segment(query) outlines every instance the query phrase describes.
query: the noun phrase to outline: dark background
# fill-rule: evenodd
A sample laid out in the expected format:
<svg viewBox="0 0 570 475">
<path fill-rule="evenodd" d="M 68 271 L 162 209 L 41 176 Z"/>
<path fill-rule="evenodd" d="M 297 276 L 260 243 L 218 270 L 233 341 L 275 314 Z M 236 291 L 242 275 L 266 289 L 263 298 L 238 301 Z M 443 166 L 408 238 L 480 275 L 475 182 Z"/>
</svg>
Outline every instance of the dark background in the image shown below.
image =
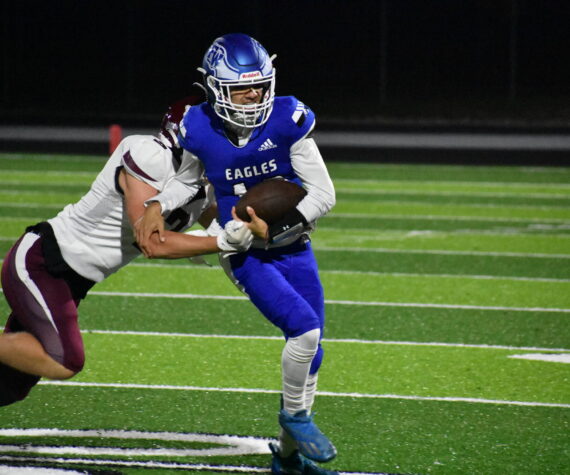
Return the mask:
<svg viewBox="0 0 570 475">
<path fill-rule="evenodd" d="M 432 127 L 525 127 L 564 130 L 570 126 L 570 2 L 547 0 L 313 0 L 299 1 L 81 0 L 1 0 L 0 123 L 99 125 L 114 123 L 151 126 L 157 124 L 169 103 L 185 95 L 191 83 L 200 78 L 195 70 L 213 39 L 227 32 L 246 32 L 260 41 L 270 54 L 277 53 L 277 92 L 281 95 L 294 94 L 314 109 L 322 128 L 378 129 L 395 126 Z"/>
</svg>

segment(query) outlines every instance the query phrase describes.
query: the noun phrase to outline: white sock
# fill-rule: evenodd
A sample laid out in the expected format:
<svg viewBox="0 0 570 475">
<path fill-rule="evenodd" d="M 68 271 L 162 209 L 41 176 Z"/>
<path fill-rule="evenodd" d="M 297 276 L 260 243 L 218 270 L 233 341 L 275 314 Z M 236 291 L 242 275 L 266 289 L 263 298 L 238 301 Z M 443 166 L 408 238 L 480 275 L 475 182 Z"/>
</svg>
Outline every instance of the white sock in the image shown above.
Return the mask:
<svg viewBox="0 0 570 475">
<path fill-rule="evenodd" d="M 302 410 L 306 409 L 306 402 L 305 391 L 311 363 L 317 351 L 320 335 L 320 329 L 314 329 L 294 338 L 289 338 L 285 345 L 282 355 L 283 406 L 285 410 L 292 415 Z"/>
<path fill-rule="evenodd" d="M 305 407 L 308 414 L 310 414 L 314 401 L 317 388 L 318 377 L 318 373 L 308 374 L 307 382 L 305 388 Z"/>
<path fill-rule="evenodd" d="M 316 390 L 317 389 L 318 373 L 308 375 L 305 391 L 305 407 L 308 413 L 310 414 L 314 401 Z M 280 455 L 285 458 L 289 457 L 292 453 L 298 449 L 298 443 L 282 429 L 281 430 L 279 436 Z"/>
</svg>

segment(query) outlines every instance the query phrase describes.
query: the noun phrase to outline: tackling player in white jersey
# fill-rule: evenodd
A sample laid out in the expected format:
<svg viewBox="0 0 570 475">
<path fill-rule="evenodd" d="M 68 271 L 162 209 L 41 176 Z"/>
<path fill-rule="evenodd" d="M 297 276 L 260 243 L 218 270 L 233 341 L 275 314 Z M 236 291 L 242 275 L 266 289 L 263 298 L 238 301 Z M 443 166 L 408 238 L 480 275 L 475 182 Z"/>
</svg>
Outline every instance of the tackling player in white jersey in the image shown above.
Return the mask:
<svg viewBox="0 0 570 475">
<path fill-rule="evenodd" d="M 165 117 L 159 137 L 137 135 L 125 138 L 119 145 L 93 183 L 90 190 L 76 203 L 67 205 L 57 216 L 28 228 L 7 254 L 2 267 L 2 289 L 11 311 L 4 333 L 0 335 L 0 405 L 6 405 L 24 399 L 40 378 L 68 379 L 82 370 L 84 362 L 84 347 L 78 323 L 78 305 L 92 287 L 127 264 L 141 253 L 133 235 L 137 220 L 144 214 L 144 202 L 162 190 L 175 178 L 179 193 L 194 197 L 166 216 L 168 241 L 162 243 L 157 239 L 151 243 L 154 257 L 186 257 L 222 251 L 242 251 L 248 249 L 253 238 L 250 228 L 264 234 L 266 230 L 262 221 L 254 219 L 254 225 L 232 221 L 215 237 L 203 237 L 175 232 L 188 228 L 198 221 L 206 228 L 215 214 L 212 189 L 204 179 L 200 179 L 184 160 L 177 142 L 178 123 L 187 107 L 199 102 L 201 98 L 191 97 L 172 105 Z"/>
</svg>

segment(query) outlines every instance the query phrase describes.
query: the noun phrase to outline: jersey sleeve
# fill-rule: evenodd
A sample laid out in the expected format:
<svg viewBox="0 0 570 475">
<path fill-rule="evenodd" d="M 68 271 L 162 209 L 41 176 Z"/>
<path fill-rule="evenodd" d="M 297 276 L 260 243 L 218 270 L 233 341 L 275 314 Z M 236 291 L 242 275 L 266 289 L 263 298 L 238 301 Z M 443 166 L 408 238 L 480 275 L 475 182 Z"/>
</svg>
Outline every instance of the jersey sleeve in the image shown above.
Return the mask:
<svg viewBox="0 0 570 475">
<path fill-rule="evenodd" d="M 167 152 L 165 146 L 152 137 L 134 136 L 130 142 L 126 150 L 121 159 L 121 164 L 130 175 L 160 191 L 164 188 L 168 179 L 172 165 L 171 160 L 171 154 Z"/>
<path fill-rule="evenodd" d="M 306 105 L 295 97 L 292 96 L 287 98 L 290 102 L 288 105 L 289 110 L 288 113 L 289 117 L 287 130 L 289 131 L 291 142 L 294 143 L 310 134 L 315 125 L 316 118 L 314 112 Z"/>
<path fill-rule="evenodd" d="M 303 184 L 307 194 L 296 207 L 306 221 L 310 223 L 323 216 L 334 206 L 336 200 L 334 187 L 325 164 L 316 143 L 310 135 L 314 129 L 316 122 L 315 114 L 308 106 L 296 98 L 291 96 L 288 104 L 291 120 L 288 129 L 290 136 L 290 158 L 293 169 Z"/>
<path fill-rule="evenodd" d="M 202 164 L 195 156 L 190 153 L 185 151 L 182 156 L 182 163 L 177 173 L 165 185 L 161 192 L 145 202 L 145 207 L 154 202 L 158 202 L 161 206 L 161 212 L 164 214 L 182 206 L 194 197 L 203 185 L 203 168 Z"/>
<path fill-rule="evenodd" d="M 336 196 L 334 186 L 319 150 L 313 138 L 303 138 L 294 144 L 291 148 L 291 163 L 296 174 L 302 182 L 307 194 L 299 203 L 296 208 L 305 218 L 310 223 L 323 216 L 332 209 L 336 202 Z"/>
</svg>

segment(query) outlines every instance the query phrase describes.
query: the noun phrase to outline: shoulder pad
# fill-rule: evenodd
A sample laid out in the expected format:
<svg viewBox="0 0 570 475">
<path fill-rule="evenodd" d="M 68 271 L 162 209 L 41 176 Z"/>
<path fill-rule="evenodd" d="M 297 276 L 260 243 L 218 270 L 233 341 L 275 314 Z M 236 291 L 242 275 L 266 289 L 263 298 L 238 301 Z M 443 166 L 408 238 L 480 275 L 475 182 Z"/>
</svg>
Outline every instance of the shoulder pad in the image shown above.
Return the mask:
<svg viewBox="0 0 570 475">
<path fill-rule="evenodd" d="M 295 97 L 291 96 L 279 97 L 279 116 L 286 126 L 287 134 L 295 141 L 296 141 L 306 136 L 314 128 L 315 122 L 315 115 L 309 107 Z"/>
<path fill-rule="evenodd" d="M 180 131 L 179 136 L 185 139 L 187 135 L 191 128 L 191 126 L 200 116 L 204 115 L 204 108 L 208 104 L 203 102 L 188 108 L 185 113 L 180 124 Z"/>
<path fill-rule="evenodd" d="M 311 109 L 306 106 L 303 102 L 297 100 L 296 104 L 295 109 L 291 117 L 298 127 L 302 127 L 307 119 L 312 119 L 314 122 L 314 115 L 311 110 Z"/>
<path fill-rule="evenodd" d="M 121 158 L 121 163 L 130 174 L 140 180 L 158 189 L 162 189 L 163 185 L 169 177 L 172 166 L 171 153 L 159 140 L 151 136 L 136 136 L 128 144 Z"/>
</svg>

